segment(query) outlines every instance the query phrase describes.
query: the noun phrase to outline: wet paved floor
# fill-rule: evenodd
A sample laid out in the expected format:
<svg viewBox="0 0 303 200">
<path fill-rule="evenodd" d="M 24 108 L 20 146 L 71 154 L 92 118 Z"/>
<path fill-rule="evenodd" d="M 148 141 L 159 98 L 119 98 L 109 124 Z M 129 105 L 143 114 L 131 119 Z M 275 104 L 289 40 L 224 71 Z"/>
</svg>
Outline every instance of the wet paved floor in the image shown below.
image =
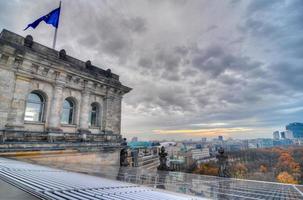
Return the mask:
<svg viewBox="0 0 303 200">
<path fill-rule="evenodd" d="M 223 178 L 211 176 L 207 176 L 178 172 L 167 172 L 152 170 L 147 170 L 136 168 L 121 168 L 117 166 L 105 166 L 99 163 L 87 163 L 83 162 L 79 163 L 72 162 L 70 163 L 68 159 L 64 163 L 61 159 L 60 162 L 56 162 L 56 155 L 55 157 L 31 158 L 26 158 L 27 161 L 72 171 L 80 172 L 116 180 L 143 185 L 155 188 L 165 189 L 165 190 L 213 199 L 221 199 L 234 200 L 239 199 L 254 200 L 258 199 L 273 200 L 303 200 L 302 186 L 296 185 L 273 183 L 269 182 L 234 179 Z"/>
<path fill-rule="evenodd" d="M 3 200 L 37 200 L 39 199 L 35 197 L 12 185 L 9 185 L 11 184 L 5 182 L 0 179 L 0 199 Z"/>
<path fill-rule="evenodd" d="M 36 199 L 25 193 L 18 193 L 21 191 L 16 191 L 17 188 L 10 187 L 5 182 L 12 183 L 26 191 L 36 195 L 42 199 L 49 200 L 131 200 L 201 200 L 206 199 L 188 195 L 180 194 L 154 188 L 144 186 L 137 184 L 130 183 L 93 176 L 68 171 L 14 160 L 3 158 L 0 157 L 0 179 L 6 181 L 2 184 L 4 185 L 2 192 L 5 195 L 0 194 L 0 200 L 9 200 L 9 198 L 5 198 L 6 189 L 10 190 L 14 200 Z"/>
</svg>

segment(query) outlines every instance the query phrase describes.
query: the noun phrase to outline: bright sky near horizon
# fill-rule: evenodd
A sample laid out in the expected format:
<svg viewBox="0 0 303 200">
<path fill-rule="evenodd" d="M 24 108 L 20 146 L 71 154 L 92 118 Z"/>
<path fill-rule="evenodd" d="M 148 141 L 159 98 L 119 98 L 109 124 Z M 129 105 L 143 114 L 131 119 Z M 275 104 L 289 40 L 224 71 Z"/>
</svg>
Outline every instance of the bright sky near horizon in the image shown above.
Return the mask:
<svg viewBox="0 0 303 200">
<path fill-rule="evenodd" d="M 129 138 L 136 136 L 140 139 L 197 139 L 203 137 L 216 137 L 221 134 L 226 137 L 243 138 L 271 137 L 274 130 L 283 130 L 287 123 L 303 121 L 303 11 L 303 0 L 297 0 L 146 0 L 63 0 L 58 34 L 57 49 L 65 49 L 69 55 L 84 60 L 91 60 L 93 64 L 105 69 L 111 68 L 113 72 L 119 74 L 122 83 L 134 89 L 123 98 L 122 134 Z M 55 0 L 0 0 L 0 29 L 4 28 L 24 36 L 28 34 L 33 35 L 35 41 L 51 47 L 54 31 L 53 27 L 42 23 L 35 29 L 23 30 L 28 24 L 59 6 L 59 1 Z"/>
</svg>

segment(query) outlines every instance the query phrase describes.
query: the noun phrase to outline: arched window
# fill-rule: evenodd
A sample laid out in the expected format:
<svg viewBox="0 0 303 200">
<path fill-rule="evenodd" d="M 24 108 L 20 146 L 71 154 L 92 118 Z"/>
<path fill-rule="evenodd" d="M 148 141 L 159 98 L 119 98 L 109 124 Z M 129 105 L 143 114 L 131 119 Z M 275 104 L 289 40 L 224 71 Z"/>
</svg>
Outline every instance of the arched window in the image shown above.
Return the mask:
<svg viewBox="0 0 303 200">
<path fill-rule="evenodd" d="M 45 102 L 45 100 L 43 97 L 43 96 L 36 92 L 33 92 L 29 94 L 27 99 L 25 112 L 24 119 L 25 121 L 29 121 L 42 122 L 43 118 L 43 114 Z"/>
<path fill-rule="evenodd" d="M 62 113 L 61 118 L 61 123 L 64 124 L 73 124 L 74 111 L 75 107 L 74 102 L 68 98 L 64 100 L 63 105 Z"/>
<path fill-rule="evenodd" d="M 98 121 L 99 117 L 99 107 L 97 103 L 92 103 L 91 106 L 91 110 L 89 122 L 90 126 L 94 127 L 98 127 L 99 125 Z"/>
</svg>

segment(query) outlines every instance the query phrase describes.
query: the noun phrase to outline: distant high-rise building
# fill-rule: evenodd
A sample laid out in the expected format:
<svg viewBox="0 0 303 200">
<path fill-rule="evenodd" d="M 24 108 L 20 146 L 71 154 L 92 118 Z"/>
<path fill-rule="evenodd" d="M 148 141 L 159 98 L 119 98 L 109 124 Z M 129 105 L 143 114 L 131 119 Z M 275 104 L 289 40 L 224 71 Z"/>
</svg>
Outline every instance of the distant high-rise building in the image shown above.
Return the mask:
<svg viewBox="0 0 303 200">
<path fill-rule="evenodd" d="M 303 123 L 294 122 L 296 123 L 291 123 L 286 126 L 286 130 L 288 130 L 292 132 L 293 136 L 293 138 L 303 138 Z"/>
<path fill-rule="evenodd" d="M 275 140 L 264 138 L 260 139 L 257 139 L 257 148 L 268 148 L 273 147 L 273 141 Z"/>
<path fill-rule="evenodd" d="M 287 130 L 286 132 L 285 130 L 285 135 L 286 139 L 293 139 L 293 132 L 289 130 Z"/>
<path fill-rule="evenodd" d="M 218 136 L 218 140 L 221 141 L 223 141 L 223 136 Z"/>
<path fill-rule="evenodd" d="M 205 138 L 201 138 L 202 143 L 203 142 L 206 142 L 207 140 L 207 138 L 203 137 Z"/>
<path fill-rule="evenodd" d="M 273 139 L 275 140 L 279 140 L 280 139 L 280 135 L 279 131 L 274 131 L 273 134 Z"/>
<path fill-rule="evenodd" d="M 134 137 L 130 140 L 133 142 L 137 142 L 138 141 L 138 137 Z"/>
<path fill-rule="evenodd" d="M 286 139 L 286 135 L 284 131 L 283 131 L 281 132 L 280 133 L 280 138 L 282 139 Z"/>
<path fill-rule="evenodd" d="M 190 151 L 192 155 L 192 159 L 195 160 L 199 160 L 204 158 L 208 158 L 210 155 L 210 153 L 209 148 L 204 148 L 200 149 L 193 149 Z"/>
</svg>

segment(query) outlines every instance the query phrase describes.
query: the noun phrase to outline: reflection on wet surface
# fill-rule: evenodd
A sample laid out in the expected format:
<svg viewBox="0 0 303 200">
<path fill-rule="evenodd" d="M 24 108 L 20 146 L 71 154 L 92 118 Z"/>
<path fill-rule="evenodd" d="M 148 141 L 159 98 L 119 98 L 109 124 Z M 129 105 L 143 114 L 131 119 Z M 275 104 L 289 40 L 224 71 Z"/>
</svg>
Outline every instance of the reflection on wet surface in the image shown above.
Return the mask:
<svg viewBox="0 0 303 200">
<path fill-rule="evenodd" d="M 303 195 L 299 191 L 303 189 L 298 186 L 265 182 L 223 178 L 185 173 L 177 172 L 170 172 L 153 170 L 149 170 L 138 168 L 123 167 L 106 165 L 102 163 L 102 159 L 98 159 L 98 154 L 94 153 L 90 154 L 83 154 L 75 153 L 77 154 L 49 156 L 41 156 L 17 158 L 25 161 L 72 171 L 80 172 L 89 174 L 127 182 L 139 184 L 161 189 L 193 195 L 214 199 L 287 199 L 291 200 L 298 199 L 303 199 Z"/>
</svg>

